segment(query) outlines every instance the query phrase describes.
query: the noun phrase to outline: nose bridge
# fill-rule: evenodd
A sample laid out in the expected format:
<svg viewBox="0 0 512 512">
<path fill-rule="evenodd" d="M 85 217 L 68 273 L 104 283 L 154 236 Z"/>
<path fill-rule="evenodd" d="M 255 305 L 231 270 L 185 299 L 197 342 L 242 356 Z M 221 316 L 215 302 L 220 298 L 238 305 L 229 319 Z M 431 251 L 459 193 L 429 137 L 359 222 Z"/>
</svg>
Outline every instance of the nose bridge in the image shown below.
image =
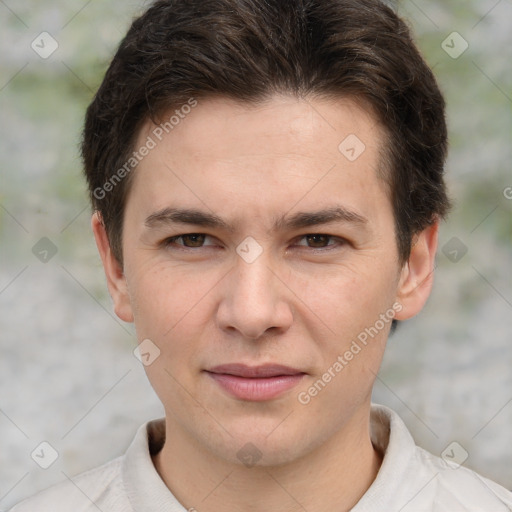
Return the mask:
<svg viewBox="0 0 512 512">
<path fill-rule="evenodd" d="M 248 291 L 255 299 L 260 294 L 271 294 L 270 290 L 273 286 L 272 282 L 275 278 L 269 267 L 273 264 L 270 247 L 263 247 L 261 240 L 259 242 L 251 236 L 247 236 L 236 248 L 237 257 L 235 261 L 234 283 L 235 287 L 239 288 L 238 292 L 247 295 Z"/>
<path fill-rule="evenodd" d="M 266 303 L 269 303 L 272 299 L 275 276 L 270 270 L 270 257 L 266 254 L 258 256 L 253 262 L 248 262 L 241 258 L 237 261 L 234 276 L 234 289 L 245 298 L 251 298 L 257 301 L 260 297 L 267 298 Z"/>
<path fill-rule="evenodd" d="M 228 282 L 219 309 L 219 321 L 224 329 L 235 329 L 248 338 L 258 338 L 267 330 L 273 328 L 286 328 L 292 320 L 291 312 L 284 293 L 284 287 L 272 270 L 273 262 L 269 251 L 257 250 L 250 240 L 247 245 L 241 244 L 237 250 L 239 256 L 235 261 L 235 267 Z"/>
<path fill-rule="evenodd" d="M 274 274 L 269 269 L 271 262 L 267 251 L 265 254 L 261 254 L 252 261 L 247 261 L 242 257 L 238 258 L 235 269 L 231 292 L 235 300 L 240 302 L 241 306 L 256 308 L 262 312 L 272 304 L 277 298 L 273 295 L 276 293 L 275 278 Z"/>
</svg>

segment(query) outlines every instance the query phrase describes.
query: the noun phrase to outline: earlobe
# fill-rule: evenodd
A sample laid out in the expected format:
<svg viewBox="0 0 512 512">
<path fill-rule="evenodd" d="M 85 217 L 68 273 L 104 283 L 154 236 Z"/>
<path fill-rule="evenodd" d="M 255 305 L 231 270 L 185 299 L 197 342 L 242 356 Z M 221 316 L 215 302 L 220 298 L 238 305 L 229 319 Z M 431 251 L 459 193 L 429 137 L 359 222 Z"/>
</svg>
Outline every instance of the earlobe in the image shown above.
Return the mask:
<svg viewBox="0 0 512 512">
<path fill-rule="evenodd" d="M 431 292 L 433 283 L 433 275 L 438 238 L 439 221 L 436 221 L 414 237 L 410 255 L 408 260 L 402 269 L 397 292 L 397 299 L 402 305 L 402 309 L 396 316 L 396 320 L 405 320 L 411 318 L 421 311 L 427 300 Z"/>
<path fill-rule="evenodd" d="M 114 304 L 114 309 L 117 316 L 125 322 L 133 322 L 133 314 L 125 276 L 122 267 L 113 254 L 110 245 L 106 231 L 99 212 L 95 212 L 92 217 L 91 224 L 100 256 L 102 261 L 107 281 L 107 285 Z"/>
</svg>

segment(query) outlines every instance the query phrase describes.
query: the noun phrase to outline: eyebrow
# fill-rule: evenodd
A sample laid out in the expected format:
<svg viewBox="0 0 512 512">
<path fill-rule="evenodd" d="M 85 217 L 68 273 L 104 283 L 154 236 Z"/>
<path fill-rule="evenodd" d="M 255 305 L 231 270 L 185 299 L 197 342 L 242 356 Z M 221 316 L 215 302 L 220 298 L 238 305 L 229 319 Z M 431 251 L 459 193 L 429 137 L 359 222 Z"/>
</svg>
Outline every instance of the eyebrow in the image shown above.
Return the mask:
<svg viewBox="0 0 512 512">
<path fill-rule="evenodd" d="M 335 222 L 349 223 L 361 226 L 368 224 L 367 218 L 355 212 L 340 206 L 334 206 L 316 211 L 306 212 L 298 212 L 292 215 L 287 218 L 285 214 L 275 220 L 273 227 L 273 231 L 282 231 L 288 229 L 297 229 Z M 145 220 L 145 226 L 150 229 L 166 226 L 172 224 L 188 224 L 210 228 L 222 229 L 229 232 L 234 232 L 235 228 L 220 217 L 215 214 L 195 209 L 167 207 L 148 216 Z"/>
</svg>

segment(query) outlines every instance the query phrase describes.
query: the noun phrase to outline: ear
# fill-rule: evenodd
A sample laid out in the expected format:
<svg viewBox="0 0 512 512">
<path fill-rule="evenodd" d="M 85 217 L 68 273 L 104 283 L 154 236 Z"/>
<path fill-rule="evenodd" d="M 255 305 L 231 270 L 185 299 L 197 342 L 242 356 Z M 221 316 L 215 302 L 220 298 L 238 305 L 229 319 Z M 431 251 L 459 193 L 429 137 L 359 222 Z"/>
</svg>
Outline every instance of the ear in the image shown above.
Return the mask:
<svg viewBox="0 0 512 512">
<path fill-rule="evenodd" d="M 100 256 L 102 260 L 104 269 L 106 276 L 108 289 L 113 300 L 115 313 L 121 319 L 126 322 L 133 322 L 133 314 L 125 276 L 119 263 L 112 253 L 106 231 L 100 216 L 99 212 L 95 212 L 92 217 L 91 224 Z"/>
<path fill-rule="evenodd" d="M 402 269 L 397 292 L 397 300 L 402 306 L 402 310 L 395 315 L 396 320 L 405 320 L 411 318 L 421 311 L 427 300 L 432 290 L 434 271 L 435 257 L 438 241 L 439 220 L 436 221 L 414 237 L 410 257 Z"/>
</svg>

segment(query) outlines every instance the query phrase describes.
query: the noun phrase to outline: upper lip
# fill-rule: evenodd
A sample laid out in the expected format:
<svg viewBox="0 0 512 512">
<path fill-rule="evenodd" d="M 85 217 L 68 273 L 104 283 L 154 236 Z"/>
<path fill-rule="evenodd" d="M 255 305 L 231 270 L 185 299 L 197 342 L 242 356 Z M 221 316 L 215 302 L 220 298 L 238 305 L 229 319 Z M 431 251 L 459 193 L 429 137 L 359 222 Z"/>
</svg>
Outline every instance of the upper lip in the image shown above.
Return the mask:
<svg viewBox="0 0 512 512">
<path fill-rule="evenodd" d="M 255 366 L 250 366 L 243 364 L 235 363 L 237 364 L 225 364 L 216 366 L 208 370 L 210 373 L 225 374 L 247 378 L 259 378 L 272 377 L 284 375 L 295 375 L 305 373 L 300 370 L 287 366 L 276 364 L 267 364 Z"/>
</svg>

